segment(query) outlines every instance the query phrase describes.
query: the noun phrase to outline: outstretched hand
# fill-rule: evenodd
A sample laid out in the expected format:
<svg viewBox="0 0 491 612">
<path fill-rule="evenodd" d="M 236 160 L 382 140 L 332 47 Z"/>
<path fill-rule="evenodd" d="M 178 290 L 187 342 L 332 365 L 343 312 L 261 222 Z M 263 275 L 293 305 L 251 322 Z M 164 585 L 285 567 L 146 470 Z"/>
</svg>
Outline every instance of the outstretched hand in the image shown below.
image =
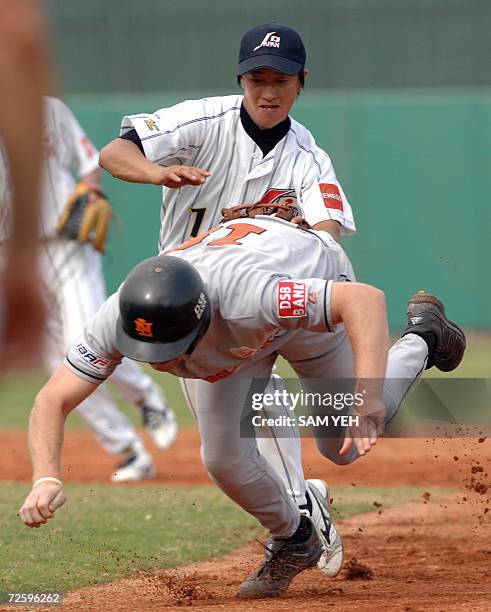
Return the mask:
<svg viewBox="0 0 491 612">
<path fill-rule="evenodd" d="M 26 498 L 18 514 L 26 526 L 33 528 L 39 528 L 42 524 L 46 524 L 48 520 L 54 517 L 55 513 L 66 501 L 66 497 L 62 486 L 52 482 L 45 482 L 34 487 Z"/>
<path fill-rule="evenodd" d="M 151 182 L 156 185 L 161 185 L 170 188 L 179 188 L 185 185 L 191 185 L 198 186 L 204 183 L 210 174 L 209 172 L 203 169 L 196 167 L 181 165 L 174 165 L 167 167 L 155 167 L 158 168 Z"/>
<path fill-rule="evenodd" d="M 344 441 L 339 453 L 342 456 L 347 454 L 351 449 L 354 443 L 359 455 L 363 456 L 370 451 L 372 447 L 376 445 L 378 438 L 383 434 L 385 426 L 385 416 L 386 412 L 385 407 L 380 400 L 371 400 L 368 407 L 366 401 L 360 410 L 355 410 L 352 416 L 358 417 L 356 423 L 348 427 L 346 432 Z"/>
</svg>

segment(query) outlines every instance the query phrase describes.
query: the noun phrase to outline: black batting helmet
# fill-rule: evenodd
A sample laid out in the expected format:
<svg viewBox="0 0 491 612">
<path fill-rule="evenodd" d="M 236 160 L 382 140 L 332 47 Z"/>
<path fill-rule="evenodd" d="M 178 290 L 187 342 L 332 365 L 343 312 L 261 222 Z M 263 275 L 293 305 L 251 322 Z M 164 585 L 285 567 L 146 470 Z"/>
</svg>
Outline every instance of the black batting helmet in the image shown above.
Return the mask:
<svg viewBox="0 0 491 612">
<path fill-rule="evenodd" d="M 206 329 L 210 318 L 210 308 L 203 281 L 196 269 L 188 262 L 174 256 L 163 255 L 147 259 L 136 266 L 128 276 L 121 287 L 119 300 L 120 314 L 117 324 L 117 345 L 122 354 L 135 360 L 150 363 L 169 361 L 185 353 Z"/>
</svg>

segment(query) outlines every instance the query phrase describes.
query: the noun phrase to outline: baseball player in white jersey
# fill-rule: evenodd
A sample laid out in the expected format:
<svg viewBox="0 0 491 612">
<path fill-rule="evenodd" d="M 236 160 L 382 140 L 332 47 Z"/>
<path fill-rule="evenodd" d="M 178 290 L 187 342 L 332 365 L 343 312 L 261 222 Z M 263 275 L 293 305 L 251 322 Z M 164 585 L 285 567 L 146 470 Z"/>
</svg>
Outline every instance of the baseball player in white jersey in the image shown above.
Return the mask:
<svg viewBox="0 0 491 612">
<path fill-rule="evenodd" d="M 222 217 L 221 208 L 232 204 L 262 202 L 266 203 L 295 202 L 301 216 L 317 229 L 330 231 L 337 239 L 341 233 L 354 233 L 355 227 L 351 207 L 337 179 L 329 156 L 317 146 L 309 131 L 288 115 L 302 88 L 308 72 L 305 68 L 306 51 L 298 33 L 286 26 L 275 23 L 253 28 L 242 38 L 237 75 L 245 94 L 186 101 L 170 108 L 164 108 L 150 114 L 142 113 L 123 118 L 120 137 L 101 150 L 100 164 L 114 176 L 132 182 L 151 183 L 164 186 L 159 251 L 167 250 L 217 225 Z M 302 468 L 299 437 L 279 438 L 261 438 L 259 445 L 270 464 L 276 466 L 296 502 L 301 506 L 310 503 Z M 194 395 L 193 381 L 184 381 L 185 394 L 190 404 Z M 280 377 L 273 376 L 270 391 L 281 390 L 284 386 Z M 289 407 L 279 402 L 274 409 L 282 414 Z"/>
<path fill-rule="evenodd" d="M 81 244 L 77 241 L 58 236 L 55 229 L 65 204 L 76 186 L 75 175 L 84 183 L 99 185 L 100 171 L 98 167 L 98 153 L 68 107 L 60 99 L 44 98 L 44 160 L 40 215 L 40 225 L 43 244 L 41 259 L 43 285 L 49 313 L 44 354 L 44 363 L 51 374 L 64 358 L 68 346 L 80 333 L 88 319 L 106 299 L 101 257 L 91 243 Z M 123 455 L 123 460 L 111 478 L 116 482 L 136 480 L 154 476 L 153 460 L 127 417 L 119 410 L 110 394 L 102 387 L 92 397 L 78 407 L 78 411 L 104 448 L 112 454 Z M 137 406 L 156 445 L 162 450 L 173 444 L 177 434 L 177 424 L 174 414 L 167 406 L 158 385 L 133 362 L 124 360 L 111 379 L 125 400 Z M 4 209 L 1 226 L 4 240 L 8 239 L 9 227 L 7 211 Z M 2 171 L 4 190 L 7 182 L 5 165 Z"/>
<path fill-rule="evenodd" d="M 446 318 L 442 304 L 434 297 L 420 292 L 410 300 L 406 333 L 388 352 L 388 332 L 384 296 L 378 289 L 355 282 L 352 266 L 342 248 L 326 232 L 303 229 L 278 217 L 260 216 L 228 222 L 163 255 L 143 261 L 129 275 L 118 292 L 110 297 L 86 326 L 83 334 L 71 347 L 64 362 L 38 396 L 31 417 L 30 435 L 35 483 L 19 514 L 28 527 L 44 524 L 65 501 L 58 467 L 64 416 L 115 370 L 124 355 L 153 364 L 154 369 L 194 380 L 196 393 L 193 403 L 201 435 L 203 461 L 211 477 L 226 494 L 270 531 L 264 564 L 240 586 L 241 597 L 277 596 L 285 592 L 294 576 L 317 563 L 331 543 L 328 501 L 315 497 L 326 521 L 323 543 L 309 512 L 301 512 L 274 468 L 259 454 L 253 429 L 250 437 L 240 428 L 250 400 L 251 381 L 268 380 L 277 354 L 287 359 L 306 388 L 321 391 L 332 378 L 353 378 L 367 390 L 363 423 L 341 428 L 337 436 L 325 437 L 325 428 L 313 427 L 320 453 L 336 463 L 348 463 L 369 451 L 376 442 L 381 418 L 386 422 L 394 416 L 411 385 L 425 367 L 433 364 L 446 371 L 456 368 L 464 353 L 465 339 L 461 329 Z M 339 564 L 340 551 L 332 547 L 328 566 Z"/>
</svg>

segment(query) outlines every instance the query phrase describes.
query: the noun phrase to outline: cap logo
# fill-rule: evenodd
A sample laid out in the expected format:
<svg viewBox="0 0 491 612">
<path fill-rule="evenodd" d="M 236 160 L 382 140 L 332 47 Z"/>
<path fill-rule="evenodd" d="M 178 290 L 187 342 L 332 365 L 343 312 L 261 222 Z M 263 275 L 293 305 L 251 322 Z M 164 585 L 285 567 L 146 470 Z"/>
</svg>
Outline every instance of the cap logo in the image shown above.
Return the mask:
<svg viewBox="0 0 491 612">
<path fill-rule="evenodd" d="M 281 37 L 276 35 L 276 31 L 274 31 L 266 34 L 266 35 L 261 43 L 253 49 L 253 53 L 254 52 L 262 47 L 267 47 L 280 48 Z"/>
<path fill-rule="evenodd" d="M 147 322 L 144 318 L 139 318 L 134 321 L 135 325 L 135 329 L 138 335 L 145 337 L 154 337 L 152 329 L 153 323 Z"/>
</svg>

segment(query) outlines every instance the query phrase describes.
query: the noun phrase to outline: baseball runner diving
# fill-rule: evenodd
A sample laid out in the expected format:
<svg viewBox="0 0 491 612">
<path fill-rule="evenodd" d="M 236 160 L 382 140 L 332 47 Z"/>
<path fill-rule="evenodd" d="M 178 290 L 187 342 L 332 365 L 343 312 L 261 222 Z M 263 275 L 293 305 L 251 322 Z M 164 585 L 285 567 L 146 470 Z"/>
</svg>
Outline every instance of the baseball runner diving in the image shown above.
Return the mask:
<svg viewBox="0 0 491 612">
<path fill-rule="evenodd" d="M 185 101 L 170 108 L 163 108 L 153 113 L 139 113 L 122 118 L 121 136 L 102 148 L 99 164 L 115 177 L 132 182 L 163 185 L 159 252 L 175 247 L 218 224 L 222 218 L 222 208 L 239 204 L 264 203 L 294 203 L 300 216 L 317 229 L 329 232 L 337 239 L 343 234 L 351 234 L 356 230 L 351 208 L 327 153 L 318 147 L 311 133 L 302 125 L 290 117 L 289 113 L 302 90 L 307 76 L 305 47 L 298 33 L 290 27 L 275 22 L 255 27 L 245 33 L 241 41 L 236 77 L 244 94 Z M 273 427 L 271 436 L 258 439 L 260 452 L 282 477 L 294 503 L 301 507 L 316 505 L 305 479 L 301 462 L 301 448 L 298 433 L 288 437 L 277 436 Z M 193 413 L 194 383 L 189 379 L 182 379 L 183 392 Z M 285 389 L 284 382 L 274 373 L 267 391 L 271 393 Z M 280 414 L 291 408 L 287 402 L 276 402 L 270 411 Z M 326 565 L 324 557 L 318 565 L 328 576 L 336 571 Z M 322 496 L 328 497 L 326 488 L 322 483 Z"/>
<path fill-rule="evenodd" d="M 425 368 L 435 366 L 447 372 L 457 367 L 465 350 L 465 338 L 461 329 L 447 318 L 440 300 L 422 292 L 410 298 L 404 335 L 388 351 L 388 330 L 384 294 L 378 289 L 356 281 L 350 261 L 338 243 L 325 232 L 306 229 L 279 217 L 273 209 L 272 216 L 262 215 L 229 221 L 165 254 L 144 261 L 131 272 L 117 293 L 110 297 L 88 323 L 81 337 L 71 346 L 64 361 L 37 396 L 30 420 L 29 437 L 34 484 L 19 513 L 29 527 L 37 527 L 51 519 L 65 500 L 60 474 L 60 459 L 65 416 L 99 387 L 125 357 L 150 363 L 157 370 L 195 380 L 193 404 L 202 440 L 202 460 L 209 474 L 223 492 L 253 516 L 270 532 L 264 562 L 240 587 L 239 597 L 271 597 L 283 594 L 296 574 L 315 565 L 326 551 L 309 511 L 303 512 L 293 500 L 277 471 L 260 455 L 255 438 L 240 436 L 240 423 L 252 379 L 269 379 L 277 354 L 287 359 L 306 388 L 318 391 L 328 379 L 386 380 L 382 385 L 371 386 L 366 400 L 368 417 L 365 428 L 343 428 L 338 437 L 324 437 L 314 428 L 320 454 L 336 463 L 350 463 L 368 451 L 377 441 L 380 420 L 389 421 L 396 413 L 403 397 Z M 342 553 L 333 545 L 327 564 L 338 564 Z M 319 497 L 329 536 L 329 504 Z"/>
<path fill-rule="evenodd" d="M 266 205 L 280 203 L 295 206 L 299 216 L 316 229 L 328 233 L 339 241 L 341 235 L 354 233 L 356 228 L 351 207 L 337 178 L 329 155 L 318 147 L 311 133 L 288 115 L 308 78 L 305 48 L 299 34 L 290 27 L 277 23 L 268 23 L 249 29 L 241 39 L 236 77 L 244 95 L 211 97 L 199 100 L 188 100 L 169 108 L 162 108 L 153 113 L 137 113 L 123 118 L 120 136 L 101 150 L 100 165 L 116 177 L 129 182 L 163 185 L 159 252 L 165 251 L 216 226 L 222 220 L 222 208 L 236 205 L 257 203 Z M 339 534 L 333 529 L 332 537 L 337 551 L 334 562 L 332 548 L 322 534 L 324 526 L 316 493 L 324 500 L 330 498 L 325 483 L 305 481 L 301 460 L 300 437 L 293 423 L 291 436 L 278 436 L 273 426 L 270 437 L 259 437 L 257 443 L 261 454 L 280 476 L 295 505 L 301 510 L 313 508 L 311 515 L 325 547 L 318 567 L 328 576 L 335 575 L 341 567 L 342 551 Z M 193 379 L 182 378 L 184 394 L 193 413 L 198 384 Z M 334 377 L 337 369 L 350 368 L 349 356 L 332 352 L 328 357 Z M 274 373 L 266 391 L 271 394 L 285 389 L 284 382 Z M 271 414 L 282 414 L 292 409 L 287 401 L 277 401 L 270 409 Z M 280 270 L 290 272 L 285 264 Z M 337 363 L 347 358 L 346 365 Z M 406 344 L 399 348 L 404 354 Z"/>
</svg>

